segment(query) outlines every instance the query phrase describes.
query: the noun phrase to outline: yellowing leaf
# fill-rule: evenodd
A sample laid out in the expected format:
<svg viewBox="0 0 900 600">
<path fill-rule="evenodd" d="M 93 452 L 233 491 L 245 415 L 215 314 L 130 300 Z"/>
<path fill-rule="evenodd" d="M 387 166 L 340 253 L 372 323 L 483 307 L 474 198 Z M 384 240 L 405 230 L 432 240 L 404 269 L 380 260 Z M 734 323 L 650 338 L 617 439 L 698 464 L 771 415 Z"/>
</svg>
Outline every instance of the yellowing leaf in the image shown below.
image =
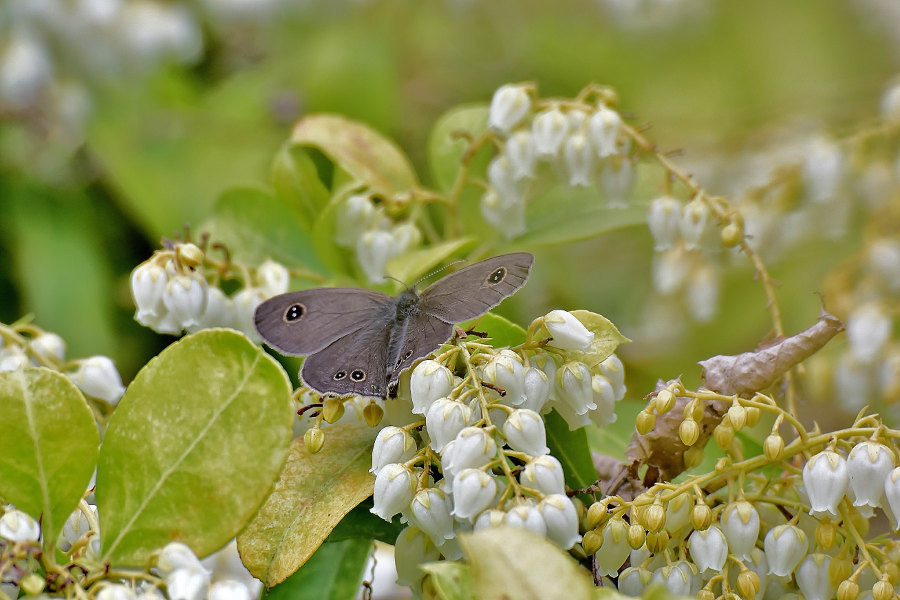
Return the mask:
<svg viewBox="0 0 900 600">
<path fill-rule="evenodd" d="M 566 351 L 566 355 L 572 360 L 580 361 L 592 367 L 602 362 L 614 353 L 619 345 L 631 341 L 621 334 L 612 322 L 601 315 L 585 310 L 569 311 L 589 330 L 595 334 L 588 351 Z"/>
</svg>

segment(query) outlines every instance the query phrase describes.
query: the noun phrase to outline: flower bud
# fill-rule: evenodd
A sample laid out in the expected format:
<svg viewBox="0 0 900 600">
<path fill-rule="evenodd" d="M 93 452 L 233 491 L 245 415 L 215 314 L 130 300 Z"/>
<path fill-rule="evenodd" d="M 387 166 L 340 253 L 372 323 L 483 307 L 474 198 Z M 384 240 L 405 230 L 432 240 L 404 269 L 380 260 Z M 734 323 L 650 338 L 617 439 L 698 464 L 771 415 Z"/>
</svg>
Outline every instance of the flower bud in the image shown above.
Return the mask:
<svg viewBox="0 0 900 600">
<path fill-rule="evenodd" d="M 36 573 L 27 573 L 20 579 L 20 586 L 27 596 L 38 596 L 46 588 L 46 580 Z"/>
<path fill-rule="evenodd" d="M 538 505 L 538 509 L 546 525 L 546 536 L 564 550 L 568 550 L 581 540 L 578 530 L 578 515 L 573 501 L 563 494 L 550 494 L 543 497 Z"/>
<path fill-rule="evenodd" d="M 38 542 L 40 539 L 40 525 L 29 515 L 22 511 L 16 509 L 12 509 L 4 513 L 0 519 L 0 537 L 12 542 L 24 543 L 31 542 Z"/>
<path fill-rule="evenodd" d="M 553 310 L 542 319 L 552 339 L 549 345 L 553 347 L 565 350 L 574 350 L 585 351 L 589 349 L 594 339 L 594 333 L 589 330 L 570 312 L 562 310 Z"/>
<path fill-rule="evenodd" d="M 384 414 L 384 409 L 378 404 L 373 401 L 367 404 L 363 409 L 363 418 L 369 427 L 375 427 L 382 421 Z"/>
<path fill-rule="evenodd" d="M 386 465 L 379 471 L 374 484 L 373 499 L 374 506 L 369 511 L 390 523 L 393 516 L 407 508 L 412 500 L 416 490 L 416 478 L 413 470 L 402 464 L 395 463 Z"/>
<path fill-rule="evenodd" d="M 106 402 L 114 406 L 118 403 L 125 391 L 121 378 L 112 360 L 105 356 L 95 356 L 79 360 L 77 370 L 70 374 L 70 378 L 81 391 L 88 395 Z"/>
<path fill-rule="evenodd" d="M 742 226 L 734 222 L 732 222 L 723 227 L 720 233 L 720 241 L 725 248 L 732 248 L 738 245 L 743 240 L 744 234 L 744 230 Z"/>
<path fill-rule="evenodd" d="M 433 488 L 427 488 L 419 491 L 415 494 L 410 506 L 410 511 L 416 525 L 431 538 L 436 545 L 441 545 L 445 541 L 455 537 L 452 518 L 450 514 L 451 502 L 441 489 Z"/>
<path fill-rule="evenodd" d="M 546 454 L 533 458 L 527 462 L 519 477 L 520 483 L 524 486 L 538 491 L 544 494 L 565 494 L 564 472 L 560 463 L 554 456 Z"/>
<path fill-rule="evenodd" d="M 335 224 L 335 242 L 344 247 L 354 247 L 362 233 L 372 225 L 377 218 L 378 212 L 370 196 L 362 194 L 355 194 L 347 197 L 341 210 L 340 215 Z"/>
<path fill-rule="evenodd" d="M 701 573 L 709 571 L 720 571 L 723 567 L 728 554 L 728 544 L 724 534 L 718 526 L 712 525 L 704 530 L 696 530 L 689 537 L 688 544 L 693 561 Z"/>
<path fill-rule="evenodd" d="M 704 449 L 700 446 L 692 446 L 685 451 L 684 456 L 684 462 L 686 469 L 692 469 L 700 465 L 704 458 Z"/>
<path fill-rule="evenodd" d="M 735 432 L 734 428 L 729 425 L 726 420 L 716 426 L 713 432 L 714 439 L 719 447 L 725 450 L 729 448 L 734 438 Z"/>
<path fill-rule="evenodd" d="M 366 277 L 370 282 L 377 283 L 384 280 L 387 264 L 390 260 L 399 254 L 400 250 L 391 232 L 380 230 L 369 230 L 358 237 L 356 244 L 357 260 Z"/>
<path fill-rule="evenodd" d="M 444 446 L 441 456 L 441 461 L 444 474 L 451 478 L 457 473 L 467 468 L 478 468 L 486 465 L 497 457 L 497 446 L 493 437 L 480 427 L 465 427 L 457 435 L 455 439 Z"/>
<path fill-rule="evenodd" d="M 439 398 L 448 396 L 452 390 L 454 381 L 452 372 L 447 368 L 434 360 L 424 360 L 413 369 L 410 379 L 410 392 L 413 404 L 412 413 L 424 415 L 432 403 Z"/>
<path fill-rule="evenodd" d="M 524 372 L 524 401 L 518 407 L 540 413 L 549 399 L 550 393 L 550 380 L 545 372 L 539 369 L 531 367 L 525 367 Z"/>
<path fill-rule="evenodd" d="M 166 587 L 167 597 L 171 600 L 203 600 L 207 598 L 208 591 L 210 583 L 210 575 L 205 569 L 189 568 L 178 568 L 166 577 Z"/>
<path fill-rule="evenodd" d="M 856 600 L 859 594 L 859 585 L 854 581 L 847 579 L 840 583 L 838 587 L 837 598 L 839 600 Z"/>
<path fill-rule="evenodd" d="M 704 414 L 704 406 L 702 402 L 699 398 L 694 398 L 688 402 L 685 406 L 683 413 L 685 419 L 689 418 L 699 422 L 703 420 Z"/>
<path fill-rule="evenodd" d="M 873 600 L 891 600 L 895 598 L 894 587 L 890 582 L 885 579 L 882 579 L 873 585 L 872 592 Z"/>
<path fill-rule="evenodd" d="M 568 185 L 572 187 L 579 186 L 592 186 L 596 165 L 596 155 L 586 136 L 580 132 L 575 132 L 568 137 L 563 148 L 563 164 L 568 176 Z"/>
<path fill-rule="evenodd" d="M 701 501 L 698 501 L 691 510 L 691 524 L 695 530 L 701 531 L 706 529 L 712 524 L 712 511 L 710 507 Z"/>
<path fill-rule="evenodd" d="M 696 443 L 699 438 L 700 430 L 698 423 L 692 419 L 686 419 L 679 425 L 679 438 L 683 444 L 689 447 Z"/>
<path fill-rule="evenodd" d="M 503 426 L 503 432 L 510 447 L 515 450 L 526 453 L 531 456 L 537 456 L 548 454 L 549 450 L 546 444 L 546 432 L 543 420 L 538 413 L 525 409 L 513 410 Z"/>
<path fill-rule="evenodd" d="M 646 547 L 652 554 L 660 554 L 666 549 L 670 540 L 669 534 L 664 529 L 663 531 L 648 533 L 646 537 Z"/>
<path fill-rule="evenodd" d="M 369 471 L 377 476 L 379 472 L 384 466 L 394 463 L 404 463 L 413 458 L 417 449 L 415 440 L 406 430 L 392 426 L 387 426 L 380 430 L 376 438 L 372 451 L 372 467 Z"/>
<path fill-rule="evenodd" d="M 850 577 L 854 570 L 853 562 L 848 558 L 844 556 L 833 557 L 828 568 L 828 578 L 829 582 L 832 587 L 839 587 L 840 583 Z"/>
<path fill-rule="evenodd" d="M 451 514 L 458 519 L 471 522 L 483 511 L 487 509 L 496 499 L 498 491 L 498 483 L 494 477 L 478 469 L 469 468 L 462 471 L 454 476 L 452 485 L 454 505 Z"/>
<path fill-rule="evenodd" d="M 327 399 L 323 403 L 322 412 L 324 420 L 328 423 L 332 424 L 338 421 L 343 415 L 345 411 L 344 404 L 339 398 L 332 397 Z"/>
<path fill-rule="evenodd" d="M 674 393 L 667 389 L 663 389 L 657 395 L 655 401 L 656 410 L 658 414 L 664 414 L 670 411 L 674 406 L 676 401 L 676 397 Z"/>
<path fill-rule="evenodd" d="M 628 567 L 622 571 L 618 581 L 618 589 L 619 593 L 634 597 L 640 597 L 651 581 L 653 573 L 641 567 Z M 616 576 L 613 572 L 610 576 Z"/>
<path fill-rule="evenodd" d="M 701 245 L 706 232 L 710 217 L 710 211 L 708 206 L 700 196 L 698 196 L 685 206 L 681 221 L 681 233 L 687 249 L 692 250 L 698 249 Z"/>
<path fill-rule="evenodd" d="M 790 576 L 807 553 L 808 545 L 805 533 L 797 526 L 789 524 L 783 524 L 770 529 L 764 540 L 764 548 L 769 568 L 768 572 L 777 576 Z"/>
<path fill-rule="evenodd" d="M 658 497 L 652 505 L 648 506 L 643 512 L 641 522 L 648 532 L 654 533 L 659 531 L 664 527 L 666 518 L 666 511 Z"/>
<path fill-rule="evenodd" d="M 391 229 L 391 233 L 394 239 L 394 244 L 398 254 L 405 252 L 419 246 L 422 240 L 422 234 L 418 227 L 412 222 L 408 221 L 396 225 Z"/>
<path fill-rule="evenodd" d="M 483 369 L 483 380 L 501 389 L 505 392 L 503 403 L 510 406 L 518 406 L 525 402 L 525 370 L 520 356 L 512 351 L 502 351 L 490 359 Z"/>
<path fill-rule="evenodd" d="M 135 268 L 131 275 L 131 291 L 137 310 L 134 318 L 141 324 L 150 327 L 154 326 L 166 310 L 162 300 L 169 280 L 165 270 L 154 262 L 146 261 Z"/>
<path fill-rule="evenodd" d="M 767 459 L 773 462 L 779 461 L 782 458 L 785 444 L 783 438 L 777 433 L 774 432 L 765 438 L 763 447 L 764 453 Z"/>
<path fill-rule="evenodd" d="M 582 548 L 586 555 L 594 554 L 599 550 L 603 542 L 603 536 L 594 530 L 588 530 L 582 537 Z"/>
<path fill-rule="evenodd" d="M 742 598 L 756 598 L 760 590 L 761 584 L 759 576 L 753 571 L 749 569 L 743 569 L 738 575 L 736 583 L 736 587 Z"/>
<path fill-rule="evenodd" d="M 426 414 L 426 429 L 431 439 L 430 446 L 435 452 L 441 452 L 446 444 L 455 438 L 471 419 L 471 409 L 463 403 L 445 398 L 441 398 L 432 403 Z"/>
<path fill-rule="evenodd" d="M 758 407 L 751 406 L 745 408 L 746 414 L 746 426 L 753 427 L 758 423 L 761 412 Z"/>
<path fill-rule="evenodd" d="M 617 112 L 601 104 L 588 121 L 588 131 L 592 145 L 598 157 L 603 158 L 617 153 L 617 138 L 622 121 L 621 118 Z"/>
<path fill-rule="evenodd" d="M 553 107 L 542 111 L 535 116 L 532 123 L 532 138 L 536 154 L 541 158 L 554 158 L 559 156 L 562 146 L 569 132 L 569 123 L 566 116 L 557 105 Z"/>
<path fill-rule="evenodd" d="M 807 556 L 797 568 L 795 576 L 798 587 L 806 600 L 827 600 L 831 598 L 835 591 L 829 580 L 828 574 L 831 557 L 820 553 L 815 553 Z"/>
<path fill-rule="evenodd" d="M 656 422 L 656 418 L 654 414 L 646 409 L 642 409 L 638 414 L 636 421 L 636 429 L 640 435 L 644 435 L 653 430 Z"/>
<path fill-rule="evenodd" d="M 511 84 L 506 84 L 497 89 L 493 95 L 489 111 L 488 126 L 491 130 L 503 136 L 508 136 L 516 125 L 524 119 L 531 109 L 531 100 L 527 86 Z"/>
<path fill-rule="evenodd" d="M 826 517 L 819 521 L 815 529 L 814 535 L 816 543 L 824 549 L 826 550 L 831 548 L 835 542 L 837 533 L 837 529 L 834 523 Z"/>
<path fill-rule="evenodd" d="M 49 361 L 61 363 L 65 360 L 65 342 L 60 336 L 54 333 L 44 332 L 31 339 L 28 345 L 30 350 L 35 354 Z"/>
<path fill-rule="evenodd" d="M 256 275 L 259 288 L 267 298 L 286 293 L 290 285 L 290 274 L 287 268 L 283 265 L 270 259 L 266 259 L 257 269 Z"/>
<path fill-rule="evenodd" d="M 307 451 L 311 454 L 316 454 L 321 450 L 325 442 L 325 435 L 319 427 L 315 427 L 307 430 L 304 434 L 304 444 Z"/>
<path fill-rule="evenodd" d="M 628 536 L 628 526 L 620 516 L 616 516 L 609 519 L 602 529 L 602 543 L 600 549 L 595 555 L 598 574 L 615 577 L 632 550 Z M 643 530 L 640 535 L 643 537 Z"/>
<path fill-rule="evenodd" d="M 686 493 L 681 493 L 666 503 L 666 518 L 665 527 L 672 537 L 679 533 L 690 524 L 690 515 L 691 509 L 690 496 Z"/>
<path fill-rule="evenodd" d="M 826 516 L 839 521 L 838 505 L 847 490 L 849 478 L 847 464 L 843 457 L 831 450 L 818 453 L 809 459 L 803 469 L 803 481 L 810 504 L 810 514 L 817 517 Z"/>
<path fill-rule="evenodd" d="M 746 411 L 743 406 L 736 402 L 727 410 L 727 415 L 734 431 L 740 431 L 745 425 L 747 420 L 746 415 Z"/>
<path fill-rule="evenodd" d="M 881 443 L 870 441 L 865 441 L 856 445 L 850 452 L 846 463 L 849 480 L 849 486 L 854 496 L 853 506 L 868 506 L 872 508 L 880 507 L 884 492 L 885 481 L 888 474 L 894 467 L 895 461 L 895 455 L 888 447 Z"/>
</svg>

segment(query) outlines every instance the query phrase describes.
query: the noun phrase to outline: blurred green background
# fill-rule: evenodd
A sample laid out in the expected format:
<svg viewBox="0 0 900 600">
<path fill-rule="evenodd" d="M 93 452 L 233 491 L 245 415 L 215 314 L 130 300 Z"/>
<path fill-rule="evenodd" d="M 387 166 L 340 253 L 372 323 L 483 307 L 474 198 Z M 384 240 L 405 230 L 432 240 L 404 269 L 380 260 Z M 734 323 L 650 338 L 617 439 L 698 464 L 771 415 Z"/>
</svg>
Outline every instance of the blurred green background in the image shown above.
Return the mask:
<svg viewBox="0 0 900 600">
<path fill-rule="evenodd" d="M 698 178 L 719 181 L 700 167 L 708 157 L 724 165 L 768 130 L 802 119 L 817 123 L 827 131 L 848 132 L 875 118 L 881 93 L 900 68 L 900 20 L 892 2 L 819 0 L 733 2 L 697 0 L 622 1 L 374 0 L 353 2 L 260 3 L 260 11 L 241 18 L 221 19 L 205 4 L 184 3 L 203 36 L 203 51 L 192 60 L 160 61 L 140 72 L 83 78 L 92 105 L 81 136 L 62 145 L 50 125 L 22 107 L 0 111 L 0 320 L 7 324 L 31 312 L 37 324 L 66 338 L 71 358 L 101 353 L 113 357 L 126 380 L 173 338 L 157 335 L 134 322 L 128 280 L 131 269 L 150 255 L 162 236 L 172 236 L 189 222 L 195 229 L 205 222 L 220 192 L 238 184 L 267 184 L 269 164 L 296 117 L 315 112 L 334 112 L 362 121 L 396 140 L 414 161 L 426 186 L 425 149 L 431 126 L 443 112 L 461 103 L 489 101 L 494 89 L 507 82 L 535 80 L 542 96 L 572 96 L 591 81 L 611 86 L 619 92 L 621 111 L 635 123 L 653 125 L 648 133 L 662 149 L 682 150 L 681 162 L 699 168 Z M 654 346 L 653 336 L 641 330 L 641 308 L 651 288 L 652 241 L 645 227 L 634 227 L 592 240 L 539 250 L 533 280 L 502 311 L 523 324 L 553 308 L 583 308 L 607 315 L 636 343 L 621 352 L 629 369 L 630 397 L 648 393 L 656 377 L 697 380 L 695 362 L 712 354 L 748 351 L 771 331 L 763 294 L 747 269 L 727 273 L 718 315 L 711 323 L 690 327 L 674 346 Z M 773 266 L 789 332 L 811 325 L 817 315 L 823 275 L 863 243 L 859 227 L 840 240 L 807 246 Z M 77 78 L 81 73 L 67 62 L 67 47 L 48 44 L 56 78 Z M 0 36 L 11 36 L 23 20 L 0 20 Z M 89 47 L 95 39 L 69 40 Z"/>
</svg>

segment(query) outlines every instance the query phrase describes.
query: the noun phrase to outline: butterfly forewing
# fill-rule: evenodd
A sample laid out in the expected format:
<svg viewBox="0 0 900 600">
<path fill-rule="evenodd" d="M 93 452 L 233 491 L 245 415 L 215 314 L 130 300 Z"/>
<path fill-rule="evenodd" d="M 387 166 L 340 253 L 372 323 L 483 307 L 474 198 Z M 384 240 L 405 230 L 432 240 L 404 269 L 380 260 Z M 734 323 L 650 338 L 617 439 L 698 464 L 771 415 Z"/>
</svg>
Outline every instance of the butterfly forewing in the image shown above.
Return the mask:
<svg viewBox="0 0 900 600">
<path fill-rule="evenodd" d="M 352 288 L 317 288 L 278 295 L 260 304 L 255 313 L 255 325 L 261 337 L 271 346 L 286 354 L 312 354 L 325 348 L 340 338 L 364 328 L 376 321 L 383 322 L 388 315 L 393 316 L 393 298 L 386 294 L 371 290 Z"/>
<path fill-rule="evenodd" d="M 464 268 L 447 276 L 428 287 L 421 293 L 421 307 L 426 313 L 449 323 L 460 323 L 477 317 L 485 313 L 522 287 L 527 279 L 534 259 L 531 253 L 513 253 L 487 259 Z"/>
<path fill-rule="evenodd" d="M 322 394 L 333 393 L 338 395 L 357 394 L 362 396 L 384 398 L 387 392 L 387 356 L 390 339 L 390 328 L 377 324 L 372 324 L 355 333 L 339 338 L 323 349 L 307 357 L 302 366 L 300 375 L 305 385 Z"/>
<path fill-rule="evenodd" d="M 429 354 L 438 348 L 453 335 L 453 325 L 431 316 L 425 312 L 420 310 L 408 318 L 404 332 L 392 345 L 392 351 L 389 355 L 388 371 L 389 371 L 388 381 L 391 385 L 398 380 L 401 372 L 412 365 L 414 361 Z"/>
</svg>

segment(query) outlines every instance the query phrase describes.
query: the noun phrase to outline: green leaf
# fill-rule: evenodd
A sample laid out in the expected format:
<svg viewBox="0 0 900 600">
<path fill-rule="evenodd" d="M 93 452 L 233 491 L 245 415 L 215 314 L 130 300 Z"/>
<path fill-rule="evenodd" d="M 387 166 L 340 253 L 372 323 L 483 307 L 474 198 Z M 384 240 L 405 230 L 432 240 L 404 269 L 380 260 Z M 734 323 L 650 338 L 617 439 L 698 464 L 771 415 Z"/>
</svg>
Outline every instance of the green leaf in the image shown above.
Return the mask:
<svg viewBox="0 0 900 600">
<path fill-rule="evenodd" d="M 492 346 L 496 348 L 511 347 L 516 346 L 524 342 L 526 334 L 525 330 L 515 323 L 501 316 L 494 313 L 489 312 L 481 317 L 460 325 L 464 331 L 474 330 L 486 333 Z"/>
<path fill-rule="evenodd" d="M 321 545 L 304 565 L 288 578 L 265 593 L 263 598 L 269 600 L 354 600 L 358 595 L 361 583 L 365 574 L 365 568 L 372 550 L 372 542 L 368 539 L 350 539 L 338 542 L 327 542 Z"/>
<path fill-rule="evenodd" d="M 99 456 L 96 497 L 101 518 L 102 558 L 120 566 L 144 566 L 152 552 L 172 541 L 186 542 L 200 557 L 220 548 L 246 524 L 266 495 L 282 467 L 292 431 L 291 384 L 278 363 L 240 333 L 224 329 L 211 329 L 192 334 L 169 346 L 140 371 L 113 414 Z"/>
<path fill-rule="evenodd" d="M 351 258 L 351 253 L 339 247 L 335 241 L 336 224 L 340 210 L 344 206 L 345 194 L 339 194 L 331 199 L 325 208 L 319 214 L 314 225 L 312 235 L 312 242 L 317 256 L 331 273 L 350 275 L 354 273 L 355 268 Z"/>
<path fill-rule="evenodd" d="M 441 561 L 421 564 L 420 568 L 430 575 L 434 590 L 440 600 L 468 600 L 475 597 L 474 586 L 470 566 L 454 561 Z"/>
<path fill-rule="evenodd" d="M 486 529 L 467 534 L 460 534 L 459 541 L 471 570 L 474 593 L 471 597 L 481 600 L 534 599 L 547 600 L 590 600 L 594 587 L 591 575 L 581 567 L 566 553 L 542 536 L 523 528 L 499 527 Z"/>
<path fill-rule="evenodd" d="M 387 266 L 387 273 L 408 285 L 413 285 L 417 279 L 463 248 L 475 242 L 474 238 L 464 237 L 404 253 L 390 261 Z"/>
<path fill-rule="evenodd" d="M 581 428 L 571 431 L 566 421 L 554 410 L 544 416 L 547 435 L 547 442 L 553 456 L 559 460 L 563 468 L 567 484 L 574 489 L 585 488 L 595 482 L 597 478 L 587 439 L 585 428 Z"/>
<path fill-rule="evenodd" d="M 202 229 L 209 232 L 212 241 L 224 243 L 228 248 L 231 258 L 246 264 L 259 264 L 269 257 L 289 267 L 294 266 L 320 267 L 308 235 L 297 217 L 284 202 L 262 189 L 242 187 L 229 189 L 221 195 L 216 205 L 213 218 Z"/>
<path fill-rule="evenodd" d="M 459 105 L 441 116 L 431 131 L 428 142 L 428 159 L 434 181 L 440 190 L 447 192 L 451 190 L 459 171 L 463 167 L 462 160 L 470 145 L 470 141 L 463 137 L 458 137 L 455 133 L 465 133 L 472 138 L 477 138 L 486 132 L 489 108 L 485 103 Z M 474 173 L 484 173 L 492 151 L 489 144 L 474 155 L 469 170 Z"/>
<path fill-rule="evenodd" d="M 409 190 L 418 184 L 410 160 L 393 142 L 365 125 L 337 115 L 315 114 L 301 119 L 295 124 L 290 140 L 291 145 L 315 147 L 324 153 L 341 169 L 376 192 L 387 195 Z"/>
<path fill-rule="evenodd" d="M 621 334 L 612 322 L 601 315 L 585 310 L 570 311 L 587 329 L 594 333 L 594 337 L 588 350 L 584 351 L 565 350 L 568 359 L 582 362 L 593 368 L 614 353 L 619 345 L 631 341 Z"/>
<path fill-rule="evenodd" d="M 377 431 L 364 425 L 335 425 L 327 428 L 325 445 L 317 454 L 309 454 L 302 438 L 294 439 L 286 465 L 272 492 L 254 518 L 238 537 L 238 546 L 243 561 L 252 574 L 270 587 L 283 581 L 307 561 L 344 516 L 372 493 L 374 478 L 368 471 L 371 464 L 371 448 Z"/>
<path fill-rule="evenodd" d="M 388 522 L 369 512 L 373 505 L 372 499 L 368 498 L 355 507 L 344 516 L 327 538 L 327 542 L 334 542 L 354 538 L 374 539 L 393 545 L 401 531 L 406 527 L 397 520 Z"/>
<path fill-rule="evenodd" d="M 305 148 L 284 145 L 274 159 L 271 176 L 273 185 L 278 195 L 294 213 L 302 227 L 307 231 L 311 231 L 318 214 L 327 204 L 331 194 L 321 180 L 315 164 Z"/>
<path fill-rule="evenodd" d="M 66 376 L 46 368 L 28 368 L 23 370 L 0 373 L 0 411 L 7 426 L 0 438 L 0 497 L 41 522 L 44 548 L 52 553 L 58 536 L 66 520 L 76 507 L 88 485 L 97 460 L 99 441 L 98 430 L 90 409 L 80 391 Z"/>
</svg>

